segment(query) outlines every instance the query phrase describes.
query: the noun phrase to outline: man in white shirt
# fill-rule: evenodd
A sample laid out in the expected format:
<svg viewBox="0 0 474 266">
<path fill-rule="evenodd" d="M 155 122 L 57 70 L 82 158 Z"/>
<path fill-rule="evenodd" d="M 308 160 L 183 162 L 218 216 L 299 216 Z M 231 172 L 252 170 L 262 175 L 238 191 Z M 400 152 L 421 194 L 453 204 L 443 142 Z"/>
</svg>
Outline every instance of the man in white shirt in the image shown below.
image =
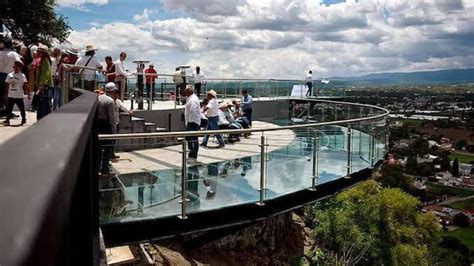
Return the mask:
<svg viewBox="0 0 474 266">
<path fill-rule="evenodd" d="M 212 91 L 207 92 L 207 98 L 209 99 L 209 103 L 208 104 L 204 109 L 205 114 L 208 119 L 208 122 L 206 130 L 218 130 L 219 128 L 218 126 L 219 116 L 218 112 L 219 108 L 216 98 L 217 94 L 214 90 L 210 90 Z M 225 147 L 224 141 L 221 134 L 216 134 L 217 140 L 218 138 L 219 146 L 216 148 L 220 148 Z M 209 135 L 205 135 L 203 141 L 201 145 L 205 147 L 207 146 Z"/>
<path fill-rule="evenodd" d="M 121 52 L 119 58 L 115 63 L 115 82 L 117 85 L 120 92 L 120 98 L 123 102 L 124 98 L 124 94 L 126 89 L 126 80 L 128 73 L 126 72 L 126 68 L 124 62 L 127 56 L 126 52 Z"/>
<path fill-rule="evenodd" d="M 308 88 L 307 92 L 306 93 L 306 97 L 311 96 L 312 96 L 312 89 L 313 83 L 312 76 L 312 72 L 311 69 L 307 75 L 306 75 L 305 79 L 306 85 Z"/>
<path fill-rule="evenodd" d="M 199 66 L 196 66 L 195 72 L 194 70 L 192 74 L 194 80 L 197 97 L 200 98 L 200 97 L 201 88 L 202 84 L 205 84 L 205 77 Z"/>
<path fill-rule="evenodd" d="M 75 64 L 77 66 L 82 66 L 86 68 L 79 68 L 79 73 L 83 75 L 84 85 L 84 89 L 88 90 L 93 91 L 95 90 L 96 82 L 96 70 L 102 70 L 102 65 L 97 57 L 94 56 L 97 49 L 91 44 L 86 46 L 85 55 L 77 60 Z"/>
<path fill-rule="evenodd" d="M 187 131 L 199 131 L 200 127 L 201 117 L 201 113 L 200 102 L 198 98 L 194 93 L 194 89 L 192 85 L 187 85 L 185 91 L 185 96 L 187 97 L 186 101 L 185 110 L 185 123 Z M 198 136 L 190 136 L 185 138 L 188 143 L 190 151 L 188 161 L 191 162 L 196 162 L 199 146 L 198 140 Z"/>
<path fill-rule="evenodd" d="M 3 48 L 0 48 L 0 108 L 2 109 L 6 106 L 7 94 L 6 96 L 7 88 L 5 82 L 7 75 L 13 71 L 13 66 L 16 61 L 21 61 L 20 55 L 14 51 L 11 50 L 12 46 L 12 40 L 8 38 L 8 39 L 4 40 L 3 44 Z"/>
</svg>

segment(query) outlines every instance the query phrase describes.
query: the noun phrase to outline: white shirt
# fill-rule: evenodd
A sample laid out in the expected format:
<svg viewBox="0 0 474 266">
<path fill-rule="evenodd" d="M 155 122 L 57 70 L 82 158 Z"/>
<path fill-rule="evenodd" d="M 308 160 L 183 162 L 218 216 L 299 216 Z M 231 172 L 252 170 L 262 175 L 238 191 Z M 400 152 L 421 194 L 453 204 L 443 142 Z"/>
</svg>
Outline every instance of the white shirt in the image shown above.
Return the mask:
<svg viewBox="0 0 474 266">
<path fill-rule="evenodd" d="M 11 73 L 13 70 L 13 68 L 15 61 L 20 61 L 21 59 L 20 55 L 14 51 L 12 51 L 9 49 L 5 49 L 2 51 L 0 51 L 0 73 Z"/>
<path fill-rule="evenodd" d="M 185 124 L 192 122 L 197 124 L 200 125 L 201 121 L 201 112 L 200 103 L 198 97 L 194 94 L 193 94 L 186 99 L 185 112 Z"/>
<path fill-rule="evenodd" d="M 219 111 L 217 100 L 216 98 L 212 98 L 209 102 L 207 106 L 209 108 L 206 112 L 206 117 L 217 117 L 218 115 L 218 109 Z"/>
<path fill-rule="evenodd" d="M 8 74 L 6 80 L 4 82 L 9 83 L 8 96 L 10 98 L 23 98 L 24 93 L 23 92 L 23 84 L 27 82 L 26 76 L 22 73 L 15 73 L 13 72 Z"/>
<path fill-rule="evenodd" d="M 88 59 L 92 56 L 86 55 L 87 56 L 80 57 L 77 61 L 75 65 L 80 66 L 86 66 L 87 60 L 89 63 L 87 65 L 88 68 L 92 68 L 97 69 L 101 68 L 102 66 L 99 60 L 94 55 L 90 61 Z M 79 69 L 79 73 L 83 72 L 84 78 L 84 79 L 90 81 L 94 81 L 96 77 L 96 70 L 88 69 Z"/>
<path fill-rule="evenodd" d="M 116 125 L 118 125 L 120 121 L 120 111 L 125 112 L 129 112 L 129 110 L 127 108 L 120 99 L 116 99 L 115 102 L 115 115 Z"/>
<path fill-rule="evenodd" d="M 218 125 L 228 125 L 229 123 L 229 122 L 226 118 L 225 113 L 221 110 L 219 108 L 218 112 L 219 118 Z"/>
<path fill-rule="evenodd" d="M 124 64 L 124 61 L 122 61 L 119 59 L 114 63 L 115 65 L 115 72 L 116 76 L 115 81 L 119 81 L 123 80 L 125 76 L 127 76 L 126 68 Z M 122 77 L 118 75 L 122 75 L 124 77 Z"/>
<path fill-rule="evenodd" d="M 54 57 L 49 58 L 51 59 L 51 72 L 54 76 L 56 74 L 57 70 L 57 59 Z"/>
<path fill-rule="evenodd" d="M 202 71 L 201 70 L 199 74 L 196 73 L 196 70 L 194 70 L 192 74 L 194 81 L 195 85 L 197 83 L 205 84 L 205 77 Z"/>
<path fill-rule="evenodd" d="M 308 73 L 305 78 L 305 79 L 306 84 L 308 82 L 312 82 L 313 81 L 312 78 L 312 74 L 310 74 Z"/>
</svg>

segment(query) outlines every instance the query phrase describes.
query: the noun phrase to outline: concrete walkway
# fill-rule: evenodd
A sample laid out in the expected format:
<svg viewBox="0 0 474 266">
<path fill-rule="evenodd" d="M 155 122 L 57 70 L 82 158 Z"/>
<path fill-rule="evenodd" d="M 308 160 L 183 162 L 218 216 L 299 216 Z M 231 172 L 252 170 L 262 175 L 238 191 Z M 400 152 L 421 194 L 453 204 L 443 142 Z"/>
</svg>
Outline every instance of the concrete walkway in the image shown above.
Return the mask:
<svg viewBox="0 0 474 266">
<path fill-rule="evenodd" d="M 20 124 L 21 122 L 21 117 L 15 118 L 10 120 L 10 126 L 4 126 L 4 125 L 0 123 L 0 145 L 7 141 L 8 140 L 19 134 L 24 130 L 36 123 L 36 113 L 27 111 L 26 114 L 27 123 L 21 126 Z M 20 115 L 20 111 L 14 111 L 14 113 Z M 5 117 L 2 117 L 0 122 L 3 122 L 5 119 Z"/>
<path fill-rule="evenodd" d="M 181 168 L 181 145 L 175 145 L 162 148 L 145 149 L 129 152 L 119 152 L 120 159 L 112 164 L 118 174 L 123 174 L 139 172 L 148 172 L 167 169 Z M 212 135 L 209 140 L 209 148 L 200 147 L 198 154 L 198 162 L 205 164 L 257 155 L 260 153 L 261 133 L 255 133 L 248 138 L 241 137 L 241 141 L 233 144 L 228 144 L 223 148 L 220 149 L 212 148 L 218 145 L 212 142 Z M 281 148 L 287 147 L 295 138 L 294 132 L 289 130 L 276 131 L 266 132 L 265 134 L 268 138 L 268 143 L 270 144 L 267 148 L 268 152 Z M 255 121 L 252 128 L 274 128 L 280 126 L 270 123 Z M 200 143 L 203 141 L 200 138 Z"/>
</svg>

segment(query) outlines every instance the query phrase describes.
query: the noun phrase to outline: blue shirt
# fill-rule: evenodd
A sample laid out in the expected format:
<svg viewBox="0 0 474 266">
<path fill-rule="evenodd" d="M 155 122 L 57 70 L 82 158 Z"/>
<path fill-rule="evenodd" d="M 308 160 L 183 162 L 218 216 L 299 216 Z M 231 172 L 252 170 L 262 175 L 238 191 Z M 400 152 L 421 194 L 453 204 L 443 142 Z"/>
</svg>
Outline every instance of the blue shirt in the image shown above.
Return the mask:
<svg viewBox="0 0 474 266">
<path fill-rule="evenodd" d="M 252 98 L 248 93 L 246 96 L 242 97 L 241 103 L 242 109 L 243 110 L 253 109 L 253 102 Z"/>
</svg>

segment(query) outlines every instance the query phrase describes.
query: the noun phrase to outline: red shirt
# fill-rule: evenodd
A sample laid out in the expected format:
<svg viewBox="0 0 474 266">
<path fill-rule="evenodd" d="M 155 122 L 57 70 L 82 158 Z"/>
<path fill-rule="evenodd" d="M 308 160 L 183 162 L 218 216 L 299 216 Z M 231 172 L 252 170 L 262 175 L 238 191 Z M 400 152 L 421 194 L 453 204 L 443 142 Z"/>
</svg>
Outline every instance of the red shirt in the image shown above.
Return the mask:
<svg viewBox="0 0 474 266">
<path fill-rule="evenodd" d="M 114 82 L 115 80 L 116 75 L 114 74 L 115 72 L 115 65 L 112 63 L 108 64 L 107 63 L 106 70 L 106 74 L 107 74 L 106 78 L 107 82 Z"/>
<path fill-rule="evenodd" d="M 145 70 L 145 74 L 157 74 L 155 75 L 146 75 L 146 84 L 151 84 L 155 83 L 155 79 L 158 77 L 157 72 L 154 68 L 148 68 Z"/>
</svg>

